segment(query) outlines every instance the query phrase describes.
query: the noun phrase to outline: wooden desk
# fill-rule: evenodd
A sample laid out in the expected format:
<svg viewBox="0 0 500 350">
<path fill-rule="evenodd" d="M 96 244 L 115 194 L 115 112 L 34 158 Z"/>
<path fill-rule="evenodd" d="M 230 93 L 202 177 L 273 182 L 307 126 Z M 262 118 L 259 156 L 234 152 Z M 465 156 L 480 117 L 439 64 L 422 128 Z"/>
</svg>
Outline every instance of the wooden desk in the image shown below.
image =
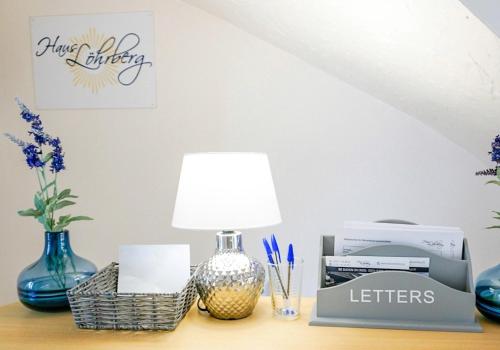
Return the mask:
<svg viewBox="0 0 500 350">
<path fill-rule="evenodd" d="M 314 300 L 310 297 L 303 300 L 303 317 L 296 321 L 281 321 L 272 318 L 269 298 L 262 297 L 252 316 L 245 319 L 236 321 L 221 321 L 198 313 L 195 305 L 174 332 L 153 331 L 134 332 L 130 331 L 104 331 L 82 330 L 75 327 L 70 312 L 58 313 L 41 313 L 29 310 L 17 303 L 0 307 L 0 350 L 28 349 L 32 350 L 55 349 L 89 349 L 93 350 L 160 349 L 219 349 L 224 350 L 239 349 L 285 349 L 289 350 L 298 349 L 360 350 L 391 349 L 475 349 L 479 350 L 500 349 L 500 326 L 481 317 L 484 333 L 462 333 L 411 331 L 324 327 L 311 327 L 307 325 L 311 308 Z"/>
</svg>

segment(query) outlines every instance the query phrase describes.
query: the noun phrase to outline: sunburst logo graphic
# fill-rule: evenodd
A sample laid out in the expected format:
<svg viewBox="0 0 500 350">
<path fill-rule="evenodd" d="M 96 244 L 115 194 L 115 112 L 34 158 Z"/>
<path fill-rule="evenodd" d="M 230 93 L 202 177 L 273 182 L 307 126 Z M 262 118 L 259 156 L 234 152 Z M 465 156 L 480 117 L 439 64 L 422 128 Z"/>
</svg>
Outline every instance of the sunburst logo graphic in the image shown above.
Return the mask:
<svg viewBox="0 0 500 350">
<path fill-rule="evenodd" d="M 118 83 L 117 78 L 121 63 L 108 60 L 103 64 L 98 62 L 99 51 L 104 49 L 108 52 L 114 51 L 115 41 L 111 41 L 103 34 L 99 34 L 95 28 L 90 28 L 88 32 L 78 37 L 69 38 L 70 45 L 80 48 L 74 51 L 69 54 L 68 58 L 74 62 L 79 62 L 80 64 L 67 65 L 73 76 L 73 82 L 74 86 L 81 86 L 85 88 L 90 89 L 92 93 L 97 94 L 99 90 L 109 85 L 115 85 Z"/>
</svg>

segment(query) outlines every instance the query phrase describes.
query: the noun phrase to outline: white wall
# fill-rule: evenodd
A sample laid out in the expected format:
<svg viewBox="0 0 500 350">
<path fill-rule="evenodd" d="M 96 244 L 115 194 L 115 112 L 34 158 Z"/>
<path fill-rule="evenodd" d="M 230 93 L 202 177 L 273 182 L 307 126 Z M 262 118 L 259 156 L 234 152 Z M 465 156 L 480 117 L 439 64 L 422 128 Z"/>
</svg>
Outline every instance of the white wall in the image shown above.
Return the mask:
<svg viewBox="0 0 500 350">
<path fill-rule="evenodd" d="M 18 118 L 13 96 L 19 96 L 32 105 L 33 97 L 28 16 L 142 10 L 155 11 L 158 108 L 153 110 L 90 110 L 40 111 L 47 129 L 62 138 L 68 169 L 60 179 L 80 196 L 77 214 L 92 215 L 96 221 L 74 224 L 70 229 L 75 250 L 102 267 L 116 258 L 119 244 L 189 242 L 195 264 L 213 252 L 214 234 L 176 230 L 169 227 L 183 152 L 202 151 L 262 151 L 269 153 L 284 222 L 281 226 L 245 232 L 244 241 L 247 252 L 264 260 L 261 237 L 275 232 L 282 243 L 293 241 L 306 260 L 305 291 L 311 295 L 315 288 L 319 235 L 338 231 L 345 219 L 402 218 L 425 224 L 459 225 L 466 231 L 471 244 L 475 273 L 499 261 L 500 233 L 482 230 L 490 222 L 488 210 L 498 208 L 494 198 L 496 189 L 483 186 L 484 179 L 474 178 L 474 171 L 485 166 L 465 151 L 414 119 L 334 78 L 294 57 L 241 31 L 233 26 L 181 2 L 171 1 L 90 1 L 84 2 L 32 1 L 0 3 L 0 44 L 4 51 L 0 58 L 0 130 L 22 135 L 26 125 Z M 22 268 L 38 257 L 42 248 L 42 228 L 30 219 L 17 217 L 16 210 L 30 206 L 36 183 L 34 174 L 25 169 L 21 153 L 4 139 L 0 144 L 0 228 L 0 304 L 15 301 L 15 278 Z"/>
</svg>

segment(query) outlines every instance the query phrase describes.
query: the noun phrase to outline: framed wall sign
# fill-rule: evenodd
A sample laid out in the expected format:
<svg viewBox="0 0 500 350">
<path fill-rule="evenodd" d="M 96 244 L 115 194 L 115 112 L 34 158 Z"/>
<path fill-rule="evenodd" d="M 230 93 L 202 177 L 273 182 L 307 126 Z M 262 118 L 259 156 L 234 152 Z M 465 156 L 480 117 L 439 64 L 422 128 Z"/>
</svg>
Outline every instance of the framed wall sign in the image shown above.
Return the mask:
<svg viewBox="0 0 500 350">
<path fill-rule="evenodd" d="M 36 104 L 39 109 L 120 108 L 152 108 L 156 106 L 156 93 L 154 47 L 154 18 L 151 12 L 61 16 L 31 17 L 31 28 L 33 71 Z"/>
</svg>

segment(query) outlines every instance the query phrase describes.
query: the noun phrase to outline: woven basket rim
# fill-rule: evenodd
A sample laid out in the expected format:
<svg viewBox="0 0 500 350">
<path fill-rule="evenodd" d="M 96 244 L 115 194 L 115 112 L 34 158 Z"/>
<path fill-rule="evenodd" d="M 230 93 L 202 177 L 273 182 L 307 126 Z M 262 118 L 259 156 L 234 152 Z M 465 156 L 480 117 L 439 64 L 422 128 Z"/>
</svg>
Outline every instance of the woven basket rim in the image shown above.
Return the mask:
<svg viewBox="0 0 500 350">
<path fill-rule="evenodd" d="M 180 292 L 170 293 L 119 293 L 115 291 L 94 291 L 96 292 L 81 291 L 81 290 L 94 282 L 96 278 L 103 275 L 109 271 L 119 267 L 119 263 L 115 262 L 112 262 L 100 270 L 90 278 L 84 282 L 70 289 L 66 292 L 67 296 L 102 296 L 125 297 L 158 297 L 156 296 L 164 297 L 177 298 L 185 294 L 189 288 L 191 283 L 195 276 L 195 271 L 198 265 L 191 265 L 191 276 L 184 287 Z"/>
</svg>

